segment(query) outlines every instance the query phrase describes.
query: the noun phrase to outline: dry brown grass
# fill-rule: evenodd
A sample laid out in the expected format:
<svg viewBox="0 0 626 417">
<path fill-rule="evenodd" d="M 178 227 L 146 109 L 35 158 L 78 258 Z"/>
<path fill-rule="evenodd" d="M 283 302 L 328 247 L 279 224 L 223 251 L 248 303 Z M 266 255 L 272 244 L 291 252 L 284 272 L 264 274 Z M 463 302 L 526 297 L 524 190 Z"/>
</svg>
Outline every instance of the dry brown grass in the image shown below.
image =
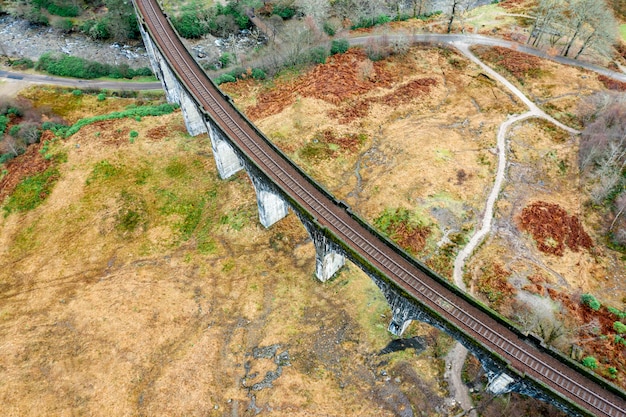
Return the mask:
<svg viewBox="0 0 626 417">
<path fill-rule="evenodd" d="M 299 222 L 292 215 L 266 231 L 256 222 L 254 193 L 245 174 L 228 181 L 218 181 L 206 137 L 191 138 L 181 132 L 183 125 L 180 114 L 87 126 L 65 143 L 69 161 L 61 166 L 61 178 L 48 200 L 34 211 L 0 219 L 0 397 L 8 415 L 251 415 L 252 394 L 258 407 L 293 416 L 392 416 L 407 402 L 431 415 L 446 393 L 439 387 L 441 344 L 429 326 L 413 325 L 408 333 L 421 335 L 431 343 L 428 351 L 416 357 L 406 352 L 378 358 L 375 354 L 391 339 L 386 330 L 390 312 L 381 294 L 363 274 L 351 265 L 324 286 L 313 280 L 314 250 Z M 326 187 L 371 222 L 386 208 L 404 207 L 427 214 L 437 226 L 425 240 L 424 258 L 436 269 L 448 272 L 453 255 L 479 219 L 496 169 L 493 151 L 497 129 L 507 114 L 524 111 L 499 86 L 482 76 L 480 69 L 450 51 L 417 47 L 399 60 L 382 61 L 380 70 L 396 74 L 388 86 L 363 92 L 373 96 L 391 95 L 415 80 L 430 78 L 436 81 L 416 99 L 392 107 L 374 102 L 368 116 L 340 126 L 327 114 L 338 107 L 319 97 L 301 95 L 257 120 L 261 129 Z M 498 207 L 498 222 L 511 230 L 513 217 L 531 200 L 554 201 L 570 213 L 579 213 L 583 202 L 576 189 L 575 142 L 554 139 L 546 128 L 527 121 L 512 134 L 511 150 L 516 167 Z M 497 261 L 515 279 L 525 274 L 543 273 L 546 287 L 593 291 L 602 282 L 607 288 L 619 286 L 623 270 L 607 252 L 567 254 L 556 263 L 541 253 L 519 251 L 519 243 L 533 246 L 522 236 L 514 243 L 499 235 L 478 250 L 476 261 Z M 292 366 L 284 367 L 273 388 L 252 392 L 242 387 L 241 377 L 276 369 L 272 362 L 252 359 L 253 348 L 275 344 L 289 351 Z M 304 162 L 298 151 L 321 133 L 326 143 L 342 149 L 329 157 Z M 128 201 L 147 221 L 131 231 L 119 228 Z M 185 238 L 180 229 L 194 203 L 203 206 L 195 230 Z M 253 108 L 259 87 L 250 83 L 233 95 L 246 108 Z M 96 165 L 106 160 L 120 174 L 90 182 Z M 454 230 L 453 243 L 439 246 L 445 230 Z M 67 119 L 82 117 L 81 110 L 66 110 Z M 128 143 L 128 130 L 140 132 L 134 144 Z M 351 140 L 354 134 L 368 138 L 358 146 Z M 593 218 L 587 214 L 580 217 L 586 229 Z M 384 368 L 394 377 L 388 381 L 379 374 Z M 380 409 L 381 399 L 397 398 Z M 561 174 L 559 160 L 569 168 Z M 117 109 L 117 100 L 104 101 Z M 606 284 L 602 277 L 617 277 Z"/>
</svg>

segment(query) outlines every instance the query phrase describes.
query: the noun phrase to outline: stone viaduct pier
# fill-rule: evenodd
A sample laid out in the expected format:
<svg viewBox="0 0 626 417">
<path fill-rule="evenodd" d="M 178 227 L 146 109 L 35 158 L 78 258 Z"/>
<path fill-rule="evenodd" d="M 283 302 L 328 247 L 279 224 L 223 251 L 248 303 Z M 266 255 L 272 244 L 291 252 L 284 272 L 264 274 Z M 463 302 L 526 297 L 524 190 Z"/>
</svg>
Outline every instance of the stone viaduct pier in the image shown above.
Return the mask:
<svg viewBox="0 0 626 417">
<path fill-rule="evenodd" d="M 305 174 L 264 137 L 262 133 L 237 110 L 228 97 L 219 91 L 185 49 L 155 0 L 134 0 L 139 19 L 141 32 L 153 69 L 163 86 L 168 100 L 180 105 L 188 132 L 194 136 L 208 132 L 219 176 L 225 179 L 244 169 L 250 178 L 256 193 L 260 223 L 269 227 L 287 215 L 290 209 L 298 216 L 313 241 L 316 252 L 316 277 L 321 281 L 328 281 L 349 260 L 363 270 L 380 288 L 391 308 L 392 318 L 388 331 L 400 337 L 412 319 L 423 321 L 447 333 L 460 342 L 481 361 L 489 380 L 488 389 L 494 393 L 518 392 L 549 402 L 573 416 L 626 417 L 626 395 L 619 389 L 550 348 L 531 334 L 523 334 L 506 320 L 476 301 L 418 262 L 376 231 L 351 211 L 345 203 L 337 200 Z"/>
</svg>

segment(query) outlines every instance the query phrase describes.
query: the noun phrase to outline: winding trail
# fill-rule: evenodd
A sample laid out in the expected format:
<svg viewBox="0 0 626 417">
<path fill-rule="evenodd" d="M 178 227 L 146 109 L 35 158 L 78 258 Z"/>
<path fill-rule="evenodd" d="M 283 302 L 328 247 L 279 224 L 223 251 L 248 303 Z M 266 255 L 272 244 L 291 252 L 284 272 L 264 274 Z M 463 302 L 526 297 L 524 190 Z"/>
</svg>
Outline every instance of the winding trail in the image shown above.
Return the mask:
<svg viewBox="0 0 626 417">
<path fill-rule="evenodd" d="M 498 198 L 504 182 L 507 162 L 506 135 L 513 124 L 533 117 L 545 119 L 562 129 L 574 135 L 580 132 L 565 125 L 547 114 L 525 96 L 521 91 L 505 78 L 482 62 L 469 50 L 470 44 L 463 42 L 452 42 L 453 46 L 492 77 L 502 84 L 529 108 L 527 112 L 509 117 L 500 126 L 497 137 L 498 165 L 493 187 L 488 197 L 480 229 L 475 232 L 468 243 L 458 254 L 454 263 L 453 280 L 458 287 L 467 292 L 467 289 L 463 280 L 463 271 L 467 259 L 490 232 L 493 221 L 495 204 Z M 461 371 L 468 352 L 464 346 L 457 342 L 453 349 L 449 352 L 445 359 L 446 363 L 446 371 L 443 377 L 448 380 L 451 394 L 463 409 L 465 414 L 473 417 L 477 415 L 473 405 L 467 388 L 461 379 Z"/>
</svg>

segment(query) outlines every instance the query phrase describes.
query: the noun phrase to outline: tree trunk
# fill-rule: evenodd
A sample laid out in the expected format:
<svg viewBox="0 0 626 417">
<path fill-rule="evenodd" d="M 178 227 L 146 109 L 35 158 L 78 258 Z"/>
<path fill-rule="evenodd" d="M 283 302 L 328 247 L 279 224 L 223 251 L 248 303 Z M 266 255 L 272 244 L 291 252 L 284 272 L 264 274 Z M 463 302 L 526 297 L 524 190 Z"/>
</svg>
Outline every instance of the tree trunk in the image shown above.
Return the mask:
<svg viewBox="0 0 626 417">
<path fill-rule="evenodd" d="M 450 33 L 451 31 L 452 25 L 454 20 L 457 3 L 457 1 L 456 0 L 453 2 L 452 9 L 450 19 L 448 24 L 447 33 Z"/>
<path fill-rule="evenodd" d="M 578 58 L 583 52 L 587 47 L 594 36 L 595 35 L 595 31 L 590 35 L 588 36 L 578 52 L 574 58 L 574 59 L 578 59 Z"/>
<path fill-rule="evenodd" d="M 583 23 L 581 20 L 576 27 L 576 29 L 572 37 L 566 47 L 564 51 L 563 56 L 567 57 L 569 53 L 570 49 L 578 35 L 581 27 Z"/>
</svg>

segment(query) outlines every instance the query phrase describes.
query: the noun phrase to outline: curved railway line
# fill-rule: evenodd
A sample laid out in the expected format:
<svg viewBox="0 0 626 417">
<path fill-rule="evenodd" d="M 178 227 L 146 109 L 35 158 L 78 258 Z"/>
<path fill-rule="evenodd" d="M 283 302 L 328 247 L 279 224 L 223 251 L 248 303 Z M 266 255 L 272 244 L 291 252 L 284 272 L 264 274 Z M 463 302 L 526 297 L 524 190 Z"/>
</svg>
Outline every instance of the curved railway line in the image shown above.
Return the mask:
<svg viewBox="0 0 626 417">
<path fill-rule="evenodd" d="M 262 171 L 294 202 L 316 219 L 320 226 L 328 229 L 352 251 L 394 282 L 397 286 L 473 339 L 502 358 L 520 375 L 526 375 L 592 415 L 612 417 L 626 417 L 626 399 L 616 389 L 608 388 L 563 363 L 544 349 L 528 342 L 528 338 L 494 318 L 476 304 L 461 296 L 438 278 L 434 273 L 401 255 L 375 233 L 355 219 L 345 207 L 325 193 L 269 143 L 245 117 L 241 115 L 213 83 L 186 50 L 155 0 L 134 0 L 145 28 L 185 87 L 201 107 L 203 112 L 214 121 L 247 158 Z"/>
</svg>

